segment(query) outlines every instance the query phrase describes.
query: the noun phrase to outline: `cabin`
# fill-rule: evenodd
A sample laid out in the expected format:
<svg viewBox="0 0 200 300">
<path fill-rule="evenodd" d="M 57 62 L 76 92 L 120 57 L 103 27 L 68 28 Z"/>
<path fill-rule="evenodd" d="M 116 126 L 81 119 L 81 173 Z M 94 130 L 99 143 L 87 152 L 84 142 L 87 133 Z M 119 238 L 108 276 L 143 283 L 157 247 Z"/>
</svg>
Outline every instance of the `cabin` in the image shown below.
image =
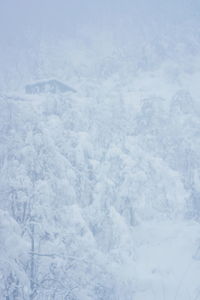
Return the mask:
<svg viewBox="0 0 200 300">
<path fill-rule="evenodd" d="M 57 80 L 53 79 L 51 80 L 50 80 L 38 82 L 31 84 L 25 86 L 25 90 L 26 94 L 41 94 L 48 93 L 53 94 L 71 92 L 76 92 L 74 89 L 63 83 Z"/>
</svg>

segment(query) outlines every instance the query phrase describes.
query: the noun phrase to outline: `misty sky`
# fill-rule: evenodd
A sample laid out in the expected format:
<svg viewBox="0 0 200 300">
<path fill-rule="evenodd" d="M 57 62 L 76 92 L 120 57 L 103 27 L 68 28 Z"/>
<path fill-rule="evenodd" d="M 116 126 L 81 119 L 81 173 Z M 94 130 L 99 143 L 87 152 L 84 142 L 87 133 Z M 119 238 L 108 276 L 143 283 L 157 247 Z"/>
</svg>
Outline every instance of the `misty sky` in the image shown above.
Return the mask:
<svg viewBox="0 0 200 300">
<path fill-rule="evenodd" d="M 73 47 L 78 48 L 81 43 L 90 50 L 92 44 L 94 56 L 97 51 L 106 53 L 107 49 L 105 44 L 112 44 L 124 47 L 129 47 L 130 52 L 140 43 L 144 44 L 150 40 L 154 42 L 167 37 L 170 42 L 170 46 L 184 39 L 189 39 L 189 46 L 193 35 L 198 44 L 200 40 L 199 28 L 200 12 L 200 0 L 91 0 L 0 0 L 0 39 L 1 43 L 0 52 L 0 63 L 2 70 L 1 76 L 5 77 L 5 72 L 10 78 L 12 72 L 14 77 L 14 67 L 17 74 L 19 72 L 24 73 L 23 68 L 25 65 L 27 73 L 30 73 L 28 64 L 32 64 L 34 68 L 40 48 L 41 42 L 45 43 L 49 49 L 57 45 L 61 42 L 71 40 L 75 41 Z M 63 55 L 58 53 L 61 50 L 56 50 L 56 56 Z M 54 54 L 47 59 L 51 60 Z M 78 40 L 78 47 L 76 43 Z"/>
<path fill-rule="evenodd" d="M 199 16 L 200 4 L 198 0 L 107 0 L 17 0 L 0 0 L 0 19 L 1 24 L 0 28 L 1 40 L 3 44 L 8 42 L 13 39 L 19 38 L 28 32 L 38 35 L 42 33 L 48 35 L 61 34 L 67 37 L 79 34 L 83 27 L 100 30 L 113 30 L 114 26 L 120 32 L 126 31 L 130 33 L 133 27 L 152 26 L 162 29 L 170 25 L 184 24 L 186 22 L 197 21 Z"/>
</svg>

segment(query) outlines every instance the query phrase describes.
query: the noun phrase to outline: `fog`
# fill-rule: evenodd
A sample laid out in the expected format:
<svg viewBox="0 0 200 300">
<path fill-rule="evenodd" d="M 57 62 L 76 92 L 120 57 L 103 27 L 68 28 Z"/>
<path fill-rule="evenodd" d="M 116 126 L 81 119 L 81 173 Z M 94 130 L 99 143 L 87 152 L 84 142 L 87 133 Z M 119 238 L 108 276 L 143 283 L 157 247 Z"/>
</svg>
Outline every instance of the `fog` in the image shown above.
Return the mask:
<svg viewBox="0 0 200 300">
<path fill-rule="evenodd" d="M 118 41 L 130 40 L 134 40 L 136 34 L 142 35 L 146 34 L 150 37 L 160 36 L 169 33 L 173 36 L 175 32 L 174 28 L 180 27 L 179 31 L 189 32 L 197 30 L 199 23 L 200 4 L 198 0 L 194 0 L 190 1 L 186 0 L 165 1 L 161 0 L 107 0 L 99 1 L 89 0 L 74 0 L 76 1 L 60 0 L 56 1 L 50 0 L 39 1 L 11 0 L 4 1 L 2 0 L 0 4 L 0 22 L 1 48 L 5 51 L 11 44 L 16 43 L 20 47 L 27 47 L 26 42 L 27 36 L 32 37 L 33 42 L 39 39 L 47 39 L 53 36 L 59 38 L 69 38 L 82 36 L 86 31 L 90 31 L 94 35 L 105 31 L 111 33 Z"/>
</svg>

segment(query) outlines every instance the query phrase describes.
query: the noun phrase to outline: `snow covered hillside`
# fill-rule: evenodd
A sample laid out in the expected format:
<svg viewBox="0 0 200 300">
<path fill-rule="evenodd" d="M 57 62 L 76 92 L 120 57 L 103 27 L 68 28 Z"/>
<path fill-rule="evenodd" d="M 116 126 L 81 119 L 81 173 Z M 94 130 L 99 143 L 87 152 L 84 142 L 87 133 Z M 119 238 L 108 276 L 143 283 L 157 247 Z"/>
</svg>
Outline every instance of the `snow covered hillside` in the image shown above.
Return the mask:
<svg viewBox="0 0 200 300">
<path fill-rule="evenodd" d="M 0 57 L 0 282 L 0 300 L 200 300 L 200 65 L 199 4 L 197 0 L 152 0 L 50 1 L 7 1 L 0 3 L 0 34 L 1 38 Z"/>
<path fill-rule="evenodd" d="M 169 93 L 165 98 L 158 86 L 156 95 L 141 86 L 148 85 L 148 79 L 156 82 L 160 69 L 153 77 L 144 71 L 143 81 L 135 77 L 120 85 L 120 78 L 112 78 L 88 85 L 87 81 L 78 86 L 78 93 L 39 94 L 32 95 L 22 94 L 2 94 L 0 103 L 1 123 L 1 151 L 0 155 L 1 167 L 1 228 L 1 279 L 0 292 L 2 299 L 101 299 L 146 300 L 199 299 L 200 257 L 199 203 L 200 183 L 199 153 L 200 137 L 199 132 L 200 124 L 198 99 L 187 90 L 167 86 L 164 76 L 162 81 Z"/>
</svg>

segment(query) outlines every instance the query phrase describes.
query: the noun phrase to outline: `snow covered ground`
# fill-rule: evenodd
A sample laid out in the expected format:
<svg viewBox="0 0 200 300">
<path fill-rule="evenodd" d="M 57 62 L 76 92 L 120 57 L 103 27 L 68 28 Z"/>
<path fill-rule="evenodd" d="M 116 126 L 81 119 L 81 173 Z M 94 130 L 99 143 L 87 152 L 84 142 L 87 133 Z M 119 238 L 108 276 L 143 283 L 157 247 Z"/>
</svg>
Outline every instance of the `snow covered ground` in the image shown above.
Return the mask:
<svg viewBox="0 0 200 300">
<path fill-rule="evenodd" d="M 163 220 L 165 221 L 153 222 L 145 222 L 137 227 L 135 229 L 135 235 L 137 258 L 137 266 L 138 286 L 139 290 L 132 299 L 138 300 L 142 300 L 146 299 L 151 300 L 195 300 L 200 299 L 200 288 L 199 284 L 200 272 L 200 248 L 199 237 L 200 229 L 199 224 L 192 221 L 183 221 Z"/>
</svg>

